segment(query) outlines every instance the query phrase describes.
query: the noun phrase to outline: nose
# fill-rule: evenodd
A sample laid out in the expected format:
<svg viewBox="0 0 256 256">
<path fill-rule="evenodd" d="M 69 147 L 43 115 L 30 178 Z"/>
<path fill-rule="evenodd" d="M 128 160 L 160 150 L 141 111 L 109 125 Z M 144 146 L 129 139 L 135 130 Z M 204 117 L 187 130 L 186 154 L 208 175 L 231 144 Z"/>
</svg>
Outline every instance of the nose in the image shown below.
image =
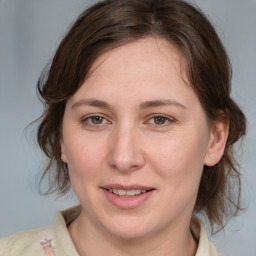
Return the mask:
<svg viewBox="0 0 256 256">
<path fill-rule="evenodd" d="M 111 137 L 110 147 L 109 154 L 109 163 L 111 167 L 117 169 L 118 171 L 125 172 L 141 169 L 140 168 L 144 165 L 145 161 L 142 148 L 139 132 L 133 127 L 120 127 L 115 131 Z"/>
</svg>

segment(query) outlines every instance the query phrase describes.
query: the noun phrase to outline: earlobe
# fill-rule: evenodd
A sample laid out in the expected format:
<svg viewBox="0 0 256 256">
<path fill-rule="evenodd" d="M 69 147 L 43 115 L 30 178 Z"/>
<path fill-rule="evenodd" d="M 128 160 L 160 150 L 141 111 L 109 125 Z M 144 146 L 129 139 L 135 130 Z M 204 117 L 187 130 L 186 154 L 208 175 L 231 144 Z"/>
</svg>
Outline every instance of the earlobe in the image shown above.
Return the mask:
<svg viewBox="0 0 256 256">
<path fill-rule="evenodd" d="M 61 160 L 65 163 L 67 163 L 67 160 L 65 152 L 64 147 L 63 139 L 61 138 L 60 142 L 61 152 Z"/>
<path fill-rule="evenodd" d="M 220 160 L 223 155 L 225 148 L 229 132 L 229 124 L 227 120 L 225 118 L 215 121 L 212 127 L 210 139 L 208 148 L 204 163 L 207 166 L 213 166 L 217 164 Z"/>
</svg>

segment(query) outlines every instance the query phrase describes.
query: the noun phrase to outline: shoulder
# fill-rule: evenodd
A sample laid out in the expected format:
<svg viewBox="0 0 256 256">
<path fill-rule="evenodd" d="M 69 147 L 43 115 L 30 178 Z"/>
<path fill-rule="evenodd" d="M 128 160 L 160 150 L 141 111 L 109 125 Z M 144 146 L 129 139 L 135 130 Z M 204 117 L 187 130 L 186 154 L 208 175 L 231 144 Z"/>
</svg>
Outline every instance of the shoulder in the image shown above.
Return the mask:
<svg viewBox="0 0 256 256">
<path fill-rule="evenodd" d="M 67 226 L 80 214 L 81 208 L 80 206 L 76 206 L 61 212 L 58 212 L 55 219 L 54 224 L 51 226 L 20 232 L 0 240 L 0 256 L 43 256 L 47 255 L 64 256 L 78 256 L 77 252 L 74 245 L 69 233 Z"/>
<path fill-rule="evenodd" d="M 52 227 L 48 226 L 50 227 L 45 227 L 37 229 L 30 230 L 17 233 L 8 237 L 1 239 L 0 240 L 0 256 L 7 256 L 28 255 L 33 255 L 44 256 L 45 254 L 43 248 L 43 244 L 46 240 L 51 241 L 51 237 L 53 236 Z"/>
</svg>

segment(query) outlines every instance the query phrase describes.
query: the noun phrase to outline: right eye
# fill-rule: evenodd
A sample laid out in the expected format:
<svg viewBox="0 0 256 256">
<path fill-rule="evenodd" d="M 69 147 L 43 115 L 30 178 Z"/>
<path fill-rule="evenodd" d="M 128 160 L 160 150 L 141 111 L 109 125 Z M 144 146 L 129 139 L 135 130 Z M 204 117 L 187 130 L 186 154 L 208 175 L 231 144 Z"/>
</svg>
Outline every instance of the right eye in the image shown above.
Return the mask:
<svg viewBox="0 0 256 256">
<path fill-rule="evenodd" d="M 87 120 L 89 123 L 96 124 L 102 124 L 104 122 L 104 118 L 100 116 L 95 116 L 87 118 Z"/>
<path fill-rule="evenodd" d="M 87 116 L 83 118 L 82 123 L 87 126 L 92 127 L 101 127 L 106 124 L 110 122 L 105 118 L 103 116 L 97 115 L 89 115 L 91 116 Z"/>
</svg>

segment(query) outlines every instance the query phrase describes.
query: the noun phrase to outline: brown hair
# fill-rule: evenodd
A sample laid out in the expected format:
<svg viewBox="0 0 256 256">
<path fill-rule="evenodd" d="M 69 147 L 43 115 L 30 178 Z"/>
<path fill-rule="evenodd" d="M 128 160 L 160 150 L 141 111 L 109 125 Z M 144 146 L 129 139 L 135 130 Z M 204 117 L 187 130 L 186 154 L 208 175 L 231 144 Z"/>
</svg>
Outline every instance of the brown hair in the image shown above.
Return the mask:
<svg viewBox="0 0 256 256">
<path fill-rule="evenodd" d="M 60 44 L 53 59 L 49 70 L 43 72 L 38 83 L 38 90 L 45 104 L 45 108 L 38 131 L 38 143 L 48 158 L 49 162 L 43 174 L 42 178 L 48 173 L 50 183 L 49 192 L 58 191 L 63 195 L 70 187 L 70 181 L 67 166 L 62 162 L 60 144 L 62 119 L 64 114 L 66 101 L 76 92 L 84 81 L 94 61 L 104 52 L 135 40 L 151 36 L 164 38 L 179 49 L 186 59 L 186 72 L 190 83 L 197 95 L 209 119 L 214 121 L 224 117 L 229 123 L 229 133 L 224 154 L 219 163 L 212 167 L 205 166 L 195 207 L 195 212 L 201 212 L 207 216 L 212 226 L 216 224 L 220 229 L 224 225 L 226 217 L 236 215 L 240 209 L 240 174 L 233 153 L 233 145 L 246 131 L 246 121 L 243 113 L 230 97 L 231 68 L 228 57 L 224 48 L 214 29 L 208 20 L 198 8 L 180 0 L 106 0 L 97 3 L 82 13 L 75 22 Z M 231 192 L 230 187 L 231 180 L 236 180 L 238 184 L 238 190 L 236 194 Z"/>
</svg>

